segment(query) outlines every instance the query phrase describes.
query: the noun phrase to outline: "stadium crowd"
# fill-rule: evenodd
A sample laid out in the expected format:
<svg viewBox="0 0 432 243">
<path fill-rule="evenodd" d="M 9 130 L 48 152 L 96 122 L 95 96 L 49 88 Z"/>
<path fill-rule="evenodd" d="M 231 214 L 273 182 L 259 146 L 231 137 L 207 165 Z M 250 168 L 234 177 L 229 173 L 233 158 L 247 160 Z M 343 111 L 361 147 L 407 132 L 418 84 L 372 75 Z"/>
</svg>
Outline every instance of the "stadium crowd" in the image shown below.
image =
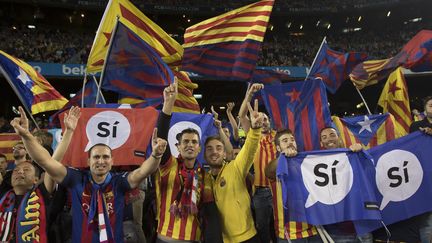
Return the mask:
<svg viewBox="0 0 432 243">
<path fill-rule="evenodd" d="M 46 28 L 42 27 L 37 30 L 27 28 L 27 26 L 17 26 L 11 31 L 10 26 L 2 26 L 0 29 L 0 49 L 26 61 L 57 63 L 86 63 L 91 46 L 94 37 L 92 32 L 83 32 L 79 33 L 69 30 L 61 30 L 50 27 Z M 327 35 L 327 41 L 330 47 L 339 51 L 354 51 L 367 53 L 372 58 L 387 58 L 396 54 L 404 44 L 420 30 L 430 28 L 430 23 L 424 24 L 414 24 L 410 23 L 397 30 L 390 29 L 382 30 L 362 30 L 357 32 L 332 34 Z M 263 66 L 310 66 L 324 36 L 324 33 L 304 32 L 307 34 L 298 36 L 288 35 L 275 31 L 268 35 L 263 44 L 263 50 L 258 65 Z"/>
</svg>

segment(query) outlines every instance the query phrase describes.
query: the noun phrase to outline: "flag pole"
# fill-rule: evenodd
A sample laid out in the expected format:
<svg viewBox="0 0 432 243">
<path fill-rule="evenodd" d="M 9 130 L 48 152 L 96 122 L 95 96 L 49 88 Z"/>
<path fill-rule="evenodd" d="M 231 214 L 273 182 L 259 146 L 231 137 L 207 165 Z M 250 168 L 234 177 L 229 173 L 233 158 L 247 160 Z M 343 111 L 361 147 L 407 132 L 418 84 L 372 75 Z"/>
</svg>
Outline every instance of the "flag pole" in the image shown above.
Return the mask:
<svg viewBox="0 0 432 243">
<path fill-rule="evenodd" d="M 367 110 L 369 115 L 373 115 L 372 114 L 362 94 L 358 88 L 354 85 L 363 102 Z"/>
<path fill-rule="evenodd" d="M 82 89 L 81 96 L 82 96 L 81 99 L 81 108 L 85 107 L 84 106 L 84 95 L 86 94 L 84 94 L 86 82 L 87 82 L 87 72 L 85 72 L 83 81 L 83 85 L 81 91 Z"/>
<path fill-rule="evenodd" d="M 31 119 L 34 123 L 37 129 L 37 130 L 41 130 L 40 129 L 31 112 L 25 104 L 23 97 L 20 95 L 17 89 L 13 83 L 9 76 L 0 64 L 0 71 L 8 82 L 16 94 L 23 105 L 24 109 L 26 110 L 29 115 Z"/>
<path fill-rule="evenodd" d="M 102 103 L 103 101 L 105 105 L 106 104 L 106 100 L 103 94 L 100 89 L 100 87 L 95 76 L 96 75 L 91 76 L 93 77 L 93 81 L 95 82 L 96 86 L 100 92 L 99 92 L 102 99 Z"/>
<path fill-rule="evenodd" d="M 99 85 L 97 82 L 98 91 L 96 96 L 96 100 L 95 104 L 98 104 L 99 99 L 99 95 L 101 91 L 101 83 L 102 83 L 105 72 L 107 60 L 107 58 L 111 50 L 113 39 L 117 31 L 117 28 L 119 20 L 119 16 L 117 16 L 115 25 L 113 29 L 107 50 L 105 57 L 103 66 L 99 82 Z"/>
<path fill-rule="evenodd" d="M 305 79 L 306 80 L 308 79 L 310 72 L 310 71 L 314 65 L 319 54 L 324 44 L 325 42 L 326 44 L 326 35 L 323 39 L 321 44 L 317 52 L 311 65 L 309 69 L 308 70 L 307 75 Z"/>
</svg>

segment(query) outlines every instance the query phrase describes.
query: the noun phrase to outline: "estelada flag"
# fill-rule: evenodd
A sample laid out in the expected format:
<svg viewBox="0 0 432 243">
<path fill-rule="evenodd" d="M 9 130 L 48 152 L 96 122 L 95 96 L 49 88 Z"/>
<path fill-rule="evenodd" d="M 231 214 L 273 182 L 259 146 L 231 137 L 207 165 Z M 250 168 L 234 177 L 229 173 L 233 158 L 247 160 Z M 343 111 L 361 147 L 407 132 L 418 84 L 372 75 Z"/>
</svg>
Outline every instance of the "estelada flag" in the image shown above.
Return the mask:
<svg viewBox="0 0 432 243">
<path fill-rule="evenodd" d="M 158 116 L 158 111 L 152 107 L 148 107 L 143 109 L 113 109 L 91 108 L 81 108 L 81 115 L 74 133 L 70 144 L 62 162 L 66 165 L 76 167 L 88 167 L 88 151 L 93 145 L 102 143 L 111 146 L 114 166 L 125 165 L 141 165 L 146 158 L 146 150 L 151 140 L 151 138 Z M 63 121 L 64 112 L 59 120 Z M 64 131 L 64 125 L 62 121 L 62 128 Z"/>
</svg>

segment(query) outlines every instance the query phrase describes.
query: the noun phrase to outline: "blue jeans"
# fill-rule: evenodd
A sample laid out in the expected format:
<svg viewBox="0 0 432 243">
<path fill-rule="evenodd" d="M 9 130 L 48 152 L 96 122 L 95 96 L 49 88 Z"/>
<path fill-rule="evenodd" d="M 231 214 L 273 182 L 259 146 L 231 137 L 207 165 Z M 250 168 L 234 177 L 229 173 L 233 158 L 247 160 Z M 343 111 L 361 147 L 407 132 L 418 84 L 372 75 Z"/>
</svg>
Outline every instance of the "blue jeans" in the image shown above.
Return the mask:
<svg viewBox="0 0 432 243">
<path fill-rule="evenodd" d="M 322 241 L 319 235 L 315 235 L 315 236 L 304 238 L 292 240 L 289 240 L 293 243 L 322 243 Z M 286 239 L 281 239 L 279 237 L 277 243 L 288 243 L 290 242 Z"/>
<path fill-rule="evenodd" d="M 273 217 L 272 199 L 272 195 L 270 189 L 266 187 L 257 187 L 253 199 L 253 203 L 255 211 L 255 215 L 256 219 L 255 218 L 257 233 L 262 243 L 270 242 L 271 238 L 270 233 L 270 221 Z"/>
<path fill-rule="evenodd" d="M 429 214 L 424 215 L 424 222 L 421 223 L 424 223 L 420 226 L 419 231 L 421 242 L 422 243 L 429 243 L 432 235 L 432 213 L 427 213 Z M 422 216 L 423 218 L 423 215 Z"/>
</svg>

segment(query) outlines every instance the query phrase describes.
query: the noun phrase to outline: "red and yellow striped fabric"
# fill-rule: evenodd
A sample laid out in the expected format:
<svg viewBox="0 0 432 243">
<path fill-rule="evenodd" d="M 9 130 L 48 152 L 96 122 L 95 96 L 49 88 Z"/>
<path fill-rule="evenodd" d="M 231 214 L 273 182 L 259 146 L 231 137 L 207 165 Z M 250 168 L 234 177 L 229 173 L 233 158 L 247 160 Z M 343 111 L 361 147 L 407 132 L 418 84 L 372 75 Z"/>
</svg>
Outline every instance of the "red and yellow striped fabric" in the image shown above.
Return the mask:
<svg viewBox="0 0 432 243">
<path fill-rule="evenodd" d="M 112 32 L 118 17 L 120 21 L 154 48 L 154 49 L 169 66 L 176 66 L 180 65 L 183 52 L 182 46 L 157 25 L 146 16 L 128 0 L 110 0 L 108 3 L 98 29 L 94 41 L 93 45 L 88 58 L 87 68 L 86 72 L 98 72 L 102 71 L 103 64 L 108 48 Z"/>
<path fill-rule="evenodd" d="M 181 187 L 180 180 L 178 174 L 178 161 L 173 157 L 164 165 L 161 166 L 156 174 L 156 198 L 157 218 L 158 222 L 157 233 L 163 236 L 178 240 L 191 241 L 199 241 L 201 236 L 200 224 L 199 223 L 198 216 L 190 214 L 186 217 L 181 217 L 171 214 L 169 210 L 177 195 Z"/>
<path fill-rule="evenodd" d="M 377 83 L 388 75 L 386 68 L 391 60 L 391 58 L 387 59 L 377 60 L 369 60 L 359 64 L 355 67 L 349 76 L 351 80 L 357 88 L 362 89 L 367 86 L 369 86 Z"/>
<path fill-rule="evenodd" d="M 8 162 L 12 162 L 14 161 L 13 154 L 13 146 L 15 146 L 15 144 L 21 141 L 21 137 L 18 135 L 14 133 L 1 133 L 0 136 L 0 153 L 5 154 Z"/>
<path fill-rule="evenodd" d="M 409 133 L 409 128 L 412 122 L 411 112 L 410 107 L 408 94 L 408 90 L 404 76 L 402 72 L 402 68 L 398 68 L 390 75 L 383 89 L 380 97 L 377 103 L 382 107 L 384 112 L 388 112 L 392 114 L 407 134 Z"/>
<path fill-rule="evenodd" d="M 173 108 L 173 112 L 177 112 L 190 113 L 200 114 L 200 107 L 197 101 L 193 95 L 193 90 L 199 87 L 197 84 L 192 82 L 186 73 L 181 71 L 172 71 L 177 78 L 178 82 L 178 95 Z"/>
<path fill-rule="evenodd" d="M 259 149 L 255 155 L 254 162 L 254 173 L 255 171 L 254 180 L 254 186 L 268 187 L 270 185 L 269 181 L 265 175 L 265 168 L 272 160 L 276 159 L 277 153 L 276 145 L 273 141 L 277 131 L 272 130 L 271 132 L 261 137 Z"/>
<path fill-rule="evenodd" d="M 405 135 L 403 128 L 397 123 L 393 115 L 389 114 L 384 123 L 377 129 L 376 133 L 371 140 L 367 145 L 361 143 L 361 142 L 352 131 L 346 127 L 346 125 L 342 122 L 340 118 L 336 116 L 332 116 L 332 119 L 335 125 L 338 130 L 344 147 L 348 147 L 347 148 L 353 144 L 358 143 L 362 144 L 364 149 L 368 149 L 373 147 L 403 136 Z"/>
<path fill-rule="evenodd" d="M 284 225 L 284 217 L 282 197 L 282 192 L 281 185 L 279 181 L 270 181 L 270 187 L 272 194 L 273 198 L 272 199 L 273 203 L 274 223 L 275 228 L 276 236 L 281 239 L 285 239 L 289 236 L 290 240 L 306 238 L 313 236 L 317 234 L 316 227 L 313 226 L 306 223 L 301 222 L 297 222 L 291 221 Z"/>
</svg>

